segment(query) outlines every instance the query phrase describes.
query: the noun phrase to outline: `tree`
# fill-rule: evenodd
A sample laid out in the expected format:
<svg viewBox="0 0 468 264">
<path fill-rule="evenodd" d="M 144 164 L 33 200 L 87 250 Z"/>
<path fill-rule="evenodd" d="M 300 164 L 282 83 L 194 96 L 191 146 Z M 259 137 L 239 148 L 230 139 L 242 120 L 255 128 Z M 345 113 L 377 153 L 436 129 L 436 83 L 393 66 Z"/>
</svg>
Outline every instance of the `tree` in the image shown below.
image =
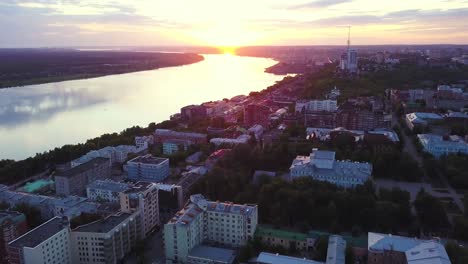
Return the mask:
<svg viewBox="0 0 468 264">
<path fill-rule="evenodd" d="M 41 214 L 40 210 L 25 203 L 21 203 L 17 205 L 11 210 L 17 211 L 23 213 L 26 217 L 26 218 L 28 225 L 31 229 L 36 227 L 40 225 L 44 222 L 41 216 Z"/>
<path fill-rule="evenodd" d="M 317 241 L 315 247 L 315 253 L 314 260 L 321 261 L 325 262 L 324 261 L 326 260 L 328 245 L 328 236 L 320 236 Z"/>
<path fill-rule="evenodd" d="M 354 264 L 355 262 L 355 255 L 351 245 L 347 244 L 346 246 L 345 253 L 345 263 L 348 264 Z"/>
<path fill-rule="evenodd" d="M 439 200 L 435 197 L 427 193 L 422 189 L 418 194 L 414 203 L 420 221 L 423 227 L 427 230 L 431 230 L 436 231 L 450 226 L 448 219 L 447 214 L 443 206 Z"/>
</svg>

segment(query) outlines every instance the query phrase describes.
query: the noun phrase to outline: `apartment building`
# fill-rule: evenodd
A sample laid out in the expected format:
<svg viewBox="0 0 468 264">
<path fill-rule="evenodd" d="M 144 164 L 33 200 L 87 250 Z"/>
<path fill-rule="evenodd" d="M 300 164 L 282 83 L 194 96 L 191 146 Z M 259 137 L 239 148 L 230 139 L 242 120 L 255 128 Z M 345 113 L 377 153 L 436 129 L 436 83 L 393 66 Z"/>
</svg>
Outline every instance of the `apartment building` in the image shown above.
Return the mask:
<svg viewBox="0 0 468 264">
<path fill-rule="evenodd" d="M 160 182 L 164 180 L 168 176 L 170 172 L 169 167 L 169 159 L 163 158 L 155 157 L 150 154 L 142 156 L 139 156 L 127 162 L 126 166 L 128 173 L 128 178 L 133 180 L 137 180 L 156 182 Z"/>
<path fill-rule="evenodd" d="M 7 249 L 10 263 L 13 264 L 71 264 L 70 232 L 68 220 L 66 218 L 56 217 L 50 220 L 10 242 Z"/>
<path fill-rule="evenodd" d="M 196 133 L 188 132 L 179 132 L 167 129 L 156 129 L 154 135 L 154 142 L 157 143 L 162 143 L 168 140 L 172 140 L 176 139 L 183 140 L 187 140 L 194 144 L 203 144 L 208 142 L 207 139 L 207 135 L 205 134 Z"/>
<path fill-rule="evenodd" d="M 99 264 L 97 263 L 113 264 L 120 263 L 124 256 L 130 252 L 138 240 L 143 239 L 141 217 L 138 211 L 133 213 L 119 213 L 97 221 L 84 225 L 78 227 L 71 231 L 70 237 L 72 252 L 72 259 L 74 264 Z"/>
<path fill-rule="evenodd" d="M 301 100 L 296 102 L 295 111 L 300 113 L 313 112 L 320 112 L 324 111 L 329 112 L 333 112 L 337 111 L 338 107 L 337 101 L 335 100 L 319 100 L 301 101 Z"/>
<path fill-rule="evenodd" d="M 98 180 L 93 182 L 87 186 L 86 191 L 88 199 L 92 201 L 102 201 L 109 202 L 120 203 L 120 198 L 119 193 L 129 189 L 131 184 L 125 183 L 117 182 L 109 180 Z"/>
<path fill-rule="evenodd" d="M 7 246 L 9 242 L 13 240 L 27 232 L 28 228 L 26 217 L 24 214 L 14 211 L 0 211 L 0 264 L 8 264 L 7 251 Z"/>
<path fill-rule="evenodd" d="M 348 188 L 353 188 L 364 183 L 371 178 L 372 166 L 370 163 L 361 162 L 343 161 L 335 160 L 335 152 L 331 151 L 321 151 L 314 148 L 309 156 L 297 156 L 290 168 L 290 174 L 292 178 L 299 177 L 305 177 L 303 176 L 311 177 L 316 180 L 329 182 L 338 186 Z"/>
<path fill-rule="evenodd" d="M 166 258 L 169 263 L 186 263 L 191 250 L 202 243 L 215 243 L 222 246 L 231 247 L 239 247 L 245 245 L 249 239 L 252 239 L 256 229 L 258 221 L 258 216 L 257 205 L 245 205 L 208 201 L 202 195 L 199 194 L 190 196 L 190 202 L 170 220 L 164 227 L 164 235 Z"/>
<path fill-rule="evenodd" d="M 108 158 L 97 157 L 93 159 L 82 164 L 62 172 L 58 172 L 55 176 L 55 183 L 56 193 L 59 195 L 69 196 L 70 195 L 82 195 L 86 194 L 86 186 L 91 183 L 97 180 L 109 178 L 111 174 L 111 170 L 109 160 Z"/>
<path fill-rule="evenodd" d="M 153 145 L 154 141 L 154 137 L 151 135 L 147 136 L 136 136 L 135 139 L 135 146 L 139 149 L 149 148 L 148 147 L 148 146 Z"/>
<path fill-rule="evenodd" d="M 187 151 L 189 146 L 191 145 L 190 141 L 186 140 L 183 140 L 175 139 L 173 140 L 168 140 L 163 143 L 163 154 L 167 155 L 171 155 L 179 151 Z"/>
<path fill-rule="evenodd" d="M 160 223 L 159 214 L 158 191 L 158 185 L 150 182 L 138 182 L 130 188 L 124 191 L 119 194 L 121 208 L 122 212 L 130 213 L 138 211 L 140 212 L 142 220 L 142 228 L 143 236 L 145 236 L 155 229 Z"/>
<path fill-rule="evenodd" d="M 465 139 L 459 136 L 455 135 L 443 137 L 438 135 L 432 134 L 418 134 L 417 136 L 419 141 L 423 147 L 424 151 L 429 153 L 433 155 L 434 157 L 439 158 L 444 155 L 455 154 L 460 153 L 464 154 L 468 154 L 468 144 Z"/>
<path fill-rule="evenodd" d="M 87 162 L 95 158 L 101 157 L 104 158 L 108 158 L 110 165 L 115 164 L 120 164 L 126 161 L 129 154 L 136 153 L 140 152 L 146 149 L 146 147 L 140 148 L 136 146 L 128 145 L 121 145 L 117 146 L 109 146 L 102 148 L 98 150 L 93 150 L 84 155 L 77 159 L 71 161 L 71 168 Z"/>
</svg>

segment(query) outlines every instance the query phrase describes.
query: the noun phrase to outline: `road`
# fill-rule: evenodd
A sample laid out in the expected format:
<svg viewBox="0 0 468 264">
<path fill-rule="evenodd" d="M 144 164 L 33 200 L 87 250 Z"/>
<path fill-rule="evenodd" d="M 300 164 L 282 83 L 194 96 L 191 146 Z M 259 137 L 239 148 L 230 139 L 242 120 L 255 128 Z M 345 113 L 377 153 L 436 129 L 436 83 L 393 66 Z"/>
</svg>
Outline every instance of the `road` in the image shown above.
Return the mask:
<svg viewBox="0 0 468 264">
<path fill-rule="evenodd" d="M 411 199 L 413 202 L 417 194 L 415 187 L 420 187 L 419 189 L 423 188 L 430 194 L 439 198 L 450 197 L 463 214 L 465 210 L 461 197 L 449 183 L 447 179 L 444 175 L 440 175 L 440 180 L 444 187 L 445 188 L 437 188 L 441 190 L 444 190 L 449 193 L 434 191 L 432 187 L 429 183 L 427 176 L 425 175 L 422 183 L 407 183 L 403 182 L 397 183 L 391 183 L 383 181 L 380 182 L 381 187 L 390 186 L 397 186 L 401 188 L 410 192 L 411 196 Z M 398 121 L 398 117 L 394 114 L 392 120 L 392 126 L 395 125 L 400 129 L 404 142 L 404 146 L 403 150 L 409 154 L 413 159 L 417 161 L 420 166 L 423 167 L 423 159 L 420 154 L 417 150 L 413 142 L 412 138 L 408 136 L 403 132 L 404 128 L 400 124 Z"/>
</svg>

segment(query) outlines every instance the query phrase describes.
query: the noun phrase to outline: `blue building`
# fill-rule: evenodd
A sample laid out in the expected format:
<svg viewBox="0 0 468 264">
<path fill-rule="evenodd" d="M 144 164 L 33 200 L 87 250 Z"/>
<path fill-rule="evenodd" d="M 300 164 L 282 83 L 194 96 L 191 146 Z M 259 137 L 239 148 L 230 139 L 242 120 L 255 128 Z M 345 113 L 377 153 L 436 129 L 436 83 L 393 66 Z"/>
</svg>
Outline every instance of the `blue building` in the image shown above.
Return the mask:
<svg viewBox="0 0 468 264">
<path fill-rule="evenodd" d="M 164 180 L 168 176 L 170 172 L 169 167 L 169 159 L 164 158 L 155 157 L 150 154 L 142 156 L 139 156 L 127 162 L 126 169 L 127 167 L 128 177 L 129 179 L 136 180 L 140 181 L 141 180 L 153 182 L 160 182 Z"/>
</svg>

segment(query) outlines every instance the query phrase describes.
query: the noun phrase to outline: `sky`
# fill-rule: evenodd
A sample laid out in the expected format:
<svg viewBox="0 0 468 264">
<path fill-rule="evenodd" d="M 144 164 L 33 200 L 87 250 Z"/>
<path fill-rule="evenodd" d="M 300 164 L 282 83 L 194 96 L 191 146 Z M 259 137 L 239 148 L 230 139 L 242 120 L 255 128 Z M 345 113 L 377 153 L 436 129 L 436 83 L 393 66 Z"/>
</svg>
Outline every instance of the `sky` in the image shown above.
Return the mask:
<svg viewBox="0 0 468 264">
<path fill-rule="evenodd" d="M 0 0 L 0 47 L 52 47 L 75 46 L 159 46 L 182 45 L 225 46 L 267 45 L 345 45 L 348 31 L 347 25 L 351 25 L 351 44 L 360 45 L 387 44 L 468 44 L 468 0 L 293 0 Z"/>
</svg>

